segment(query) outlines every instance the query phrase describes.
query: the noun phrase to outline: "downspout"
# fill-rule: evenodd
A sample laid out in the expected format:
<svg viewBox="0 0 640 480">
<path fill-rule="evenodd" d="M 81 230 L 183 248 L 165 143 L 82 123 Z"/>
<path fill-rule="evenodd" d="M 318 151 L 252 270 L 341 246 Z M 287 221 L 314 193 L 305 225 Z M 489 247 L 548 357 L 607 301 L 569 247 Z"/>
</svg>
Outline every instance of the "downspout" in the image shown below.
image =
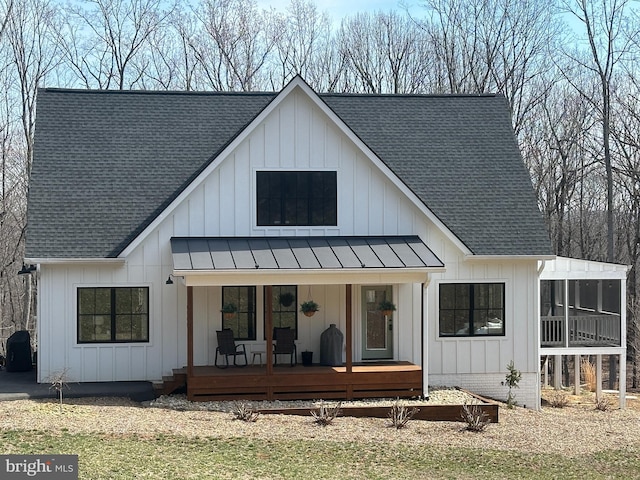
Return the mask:
<svg viewBox="0 0 640 480">
<path fill-rule="evenodd" d="M 426 292 L 431 280 L 430 276 L 427 274 L 425 281 L 422 283 L 421 298 L 421 334 L 422 342 L 421 340 L 422 374 L 422 382 L 423 398 L 427 400 L 429 399 L 428 383 L 428 351 L 429 331 L 425 321 L 427 309 L 425 303 L 428 299 Z"/>
</svg>

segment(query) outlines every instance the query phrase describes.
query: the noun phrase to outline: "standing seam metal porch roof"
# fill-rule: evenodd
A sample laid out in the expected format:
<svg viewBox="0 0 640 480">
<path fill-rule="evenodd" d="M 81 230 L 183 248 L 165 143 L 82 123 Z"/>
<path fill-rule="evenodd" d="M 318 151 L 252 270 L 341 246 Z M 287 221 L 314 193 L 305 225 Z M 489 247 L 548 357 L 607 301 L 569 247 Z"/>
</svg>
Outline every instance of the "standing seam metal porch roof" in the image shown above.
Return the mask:
<svg viewBox="0 0 640 480">
<path fill-rule="evenodd" d="M 357 269 L 378 268 L 391 269 L 414 268 L 441 268 L 445 266 L 418 236 L 342 236 L 338 237 L 172 237 L 171 244 L 174 270 L 181 271 L 274 270 Z"/>
</svg>

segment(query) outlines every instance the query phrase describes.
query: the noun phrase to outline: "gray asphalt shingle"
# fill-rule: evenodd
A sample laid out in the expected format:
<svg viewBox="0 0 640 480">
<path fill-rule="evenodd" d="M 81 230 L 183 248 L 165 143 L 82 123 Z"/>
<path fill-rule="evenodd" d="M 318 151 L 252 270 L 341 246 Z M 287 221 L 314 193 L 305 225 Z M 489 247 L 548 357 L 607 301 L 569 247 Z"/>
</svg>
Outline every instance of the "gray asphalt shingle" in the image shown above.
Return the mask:
<svg viewBox="0 0 640 480">
<path fill-rule="evenodd" d="M 38 96 L 35 149 L 29 193 L 26 257 L 31 258 L 88 258 L 117 256 L 275 96 L 271 93 L 202 93 L 97 91 L 42 89 Z M 549 255 L 550 245 L 529 178 L 511 128 L 506 102 L 499 96 L 419 96 L 329 95 L 320 97 L 474 253 L 484 255 Z"/>
</svg>

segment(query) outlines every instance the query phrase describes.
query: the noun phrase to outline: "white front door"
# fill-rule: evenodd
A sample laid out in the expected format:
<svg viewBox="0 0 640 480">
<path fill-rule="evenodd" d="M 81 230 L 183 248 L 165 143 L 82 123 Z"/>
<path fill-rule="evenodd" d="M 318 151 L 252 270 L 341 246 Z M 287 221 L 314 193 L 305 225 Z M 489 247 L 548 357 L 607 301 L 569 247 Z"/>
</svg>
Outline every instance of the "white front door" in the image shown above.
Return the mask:
<svg viewBox="0 0 640 480">
<path fill-rule="evenodd" d="M 378 305 L 384 300 L 392 301 L 392 286 L 388 285 L 382 285 L 378 286 L 362 286 L 362 360 L 387 359 L 393 359 L 393 316 L 394 312 L 389 315 L 385 315 L 379 310 Z"/>
</svg>

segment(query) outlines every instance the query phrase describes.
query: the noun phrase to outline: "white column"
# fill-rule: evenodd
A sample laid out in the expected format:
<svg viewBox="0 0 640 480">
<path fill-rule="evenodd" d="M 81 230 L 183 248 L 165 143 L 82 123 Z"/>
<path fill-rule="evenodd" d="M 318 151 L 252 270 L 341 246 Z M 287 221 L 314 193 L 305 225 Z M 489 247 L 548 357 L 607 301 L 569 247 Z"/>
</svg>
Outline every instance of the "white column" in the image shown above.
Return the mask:
<svg viewBox="0 0 640 480">
<path fill-rule="evenodd" d="M 600 400 L 602 397 L 602 355 L 598 354 L 596 357 L 596 400 Z"/>
<path fill-rule="evenodd" d="M 422 360 L 423 390 L 423 397 L 427 399 L 429 395 L 428 388 L 428 356 L 429 332 L 430 324 L 429 326 L 428 307 L 428 288 L 430 281 L 429 276 L 423 284 L 422 292 L 422 323 Z"/>
<path fill-rule="evenodd" d="M 574 358 L 574 394 L 576 395 L 580 395 L 580 355 L 575 355 Z"/>
<path fill-rule="evenodd" d="M 622 409 L 626 408 L 626 354 L 620 354 L 619 359 L 619 407 Z"/>
<path fill-rule="evenodd" d="M 562 383 L 562 355 L 554 355 L 554 389 L 561 389 Z"/>
</svg>

